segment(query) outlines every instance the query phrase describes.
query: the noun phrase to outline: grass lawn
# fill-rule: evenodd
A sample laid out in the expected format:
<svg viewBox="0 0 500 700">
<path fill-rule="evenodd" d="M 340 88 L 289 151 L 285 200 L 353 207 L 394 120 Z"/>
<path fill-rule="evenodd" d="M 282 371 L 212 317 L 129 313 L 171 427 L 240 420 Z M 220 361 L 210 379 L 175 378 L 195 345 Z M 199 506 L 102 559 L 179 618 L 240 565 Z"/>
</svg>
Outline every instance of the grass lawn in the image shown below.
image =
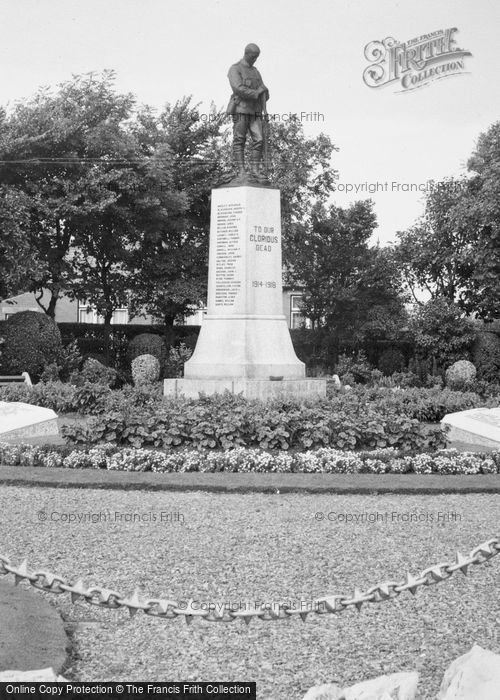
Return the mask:
<svg viewBox="0 0 500 700">
<path fill-rule="evenodd" d="M 270 601 L 287 599 L 307 601 L 328 593 L 351 593 L 356 585 L 362 590 L 384 580 L 404 580 L 407 569 L 415 573 L 432 564 L 453 559 L 457 548 L 464 554 L 483 540 L 499 534 L 500 495 L 373 496 L 224 494 L 2 487 L 0 494 L 1 551 L 17 562 L 27 556 L 31 568 L 49 569 L 73 581 L 82 577 L 87 585 L 94 584 L 131 594 L 135 587 L 148 596 L 214 602 Z M 189 626 L 181 619 L 163 622 L 139 614 L 130 620 L 126 612 L 105 611 L 82 603 L 71 605 L 69 595 L 49 596 L 73 632 L 74 655 L 66 675 L 76 680 L 257 680 L 259 700 L 299 700 L 312 684 L 335 681 L 348 684 L 384 673 L 417 669 L 421 672 L 420 700 L 427 700 L 435 695 L 446 666 L 476 643 L 500 652 L 500 606 L 498 599 L 500 564 L 499 556 L 483 566 L 473 567 L 468 578 L 458 574 L 413 596 L 406 592 L 394 601 L 364 606 L 359 614 L 351 609 L 337 616 L 327 615 L 273 622 L 253 621 L 248 628 L 243 621 L 217 624 L 196 620 Z M 388 513 L 389 522 L 347 524 L 314 518 L 316 513 Z M 110 513 L 108 520 L 95 523 L 68 524 L 60 521 L 63 513 Z M 427 513 L 426 522 L 401 522 L 404 513 Z M 174 523 L 159 522 L 161 512 L 183 514 Z M 443 525 L 436 522 L 438 513 L 456 513 L 455 519 Z M 144 522 L 126 522 L 129 513 L 146 515 Z M 42 509 L 49 518 L 40 524 L 36 513 Z"/>
</svg>

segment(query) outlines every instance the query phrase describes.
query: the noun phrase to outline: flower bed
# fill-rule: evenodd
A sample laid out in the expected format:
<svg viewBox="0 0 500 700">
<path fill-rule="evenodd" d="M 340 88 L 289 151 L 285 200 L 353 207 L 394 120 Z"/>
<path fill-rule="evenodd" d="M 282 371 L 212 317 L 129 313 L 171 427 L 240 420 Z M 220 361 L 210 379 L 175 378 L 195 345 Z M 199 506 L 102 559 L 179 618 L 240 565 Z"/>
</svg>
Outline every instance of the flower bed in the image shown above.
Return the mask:
<svg viewBox="0 0 500 700">
<path fill-rule="evenodd" d="M 419 421 L 438 422 L 448 413 L 479 407 L 500 405 L 500 396 L 486 398 L 474 392 L 454 391 L 437 387 L 429 388 L 393 388 L 356 385 L 347 393 L 337 392 L 325 399 L 306 402 L 280 401 L 267 402 L 251 401 L 229 395 L 214 397 L 204 397 L 200 400 L 164 399 L 162 395 L 162 382 L 146 388 L 127 386 L 119 390 L 112 390 L 101 384 L 88 381 L 78 386 L 60 382 L 39 383 L 30 388 L 25 385 L 15 385 L 0 387 L 0 401 L 19 401 L 49 408 L 61 414 L 68 413 L 95 414 L 115 412 L 127 413 L 148 408 L 152 410 L 167 405 L 192 408 L 200 404 L 217 408 L 224 406 L 231 409 L 235 406 L 248 405 L 262 410 L 270 404 L 290 411 L 304 405 L 313 405 L 332 411 L 351 410 L 370 407 L 378 412 L 397 412 Z"/>
<path fill-rule="evenodd" d="M 23 401 L 53 409 L 60 414 L 72 412 L 91 416 L 90 420 L 75 420 L 62 428 L 62 434 L 69 444 L 90 446 L 108 442 L 124 447 L 171 449 L 181 447 L 218 450 L 241 446 L 266 450 L 310 450 L 324 447 L 340 450 L 369 450 L 393 447 L 402 451 L 427 452 L 446 447 L 446 434 L 439 425 L 429 427 L 428 423 L 438 423 L 445 414 L 476 407 L 498 405 L 499 398 L 484 399 L 477 394 L 439 389 L 399 389 L 379 387 L 356 387 L 346 393 L 339 393 L 328 398 L 301 402 L 277 399 L 265 402 L 225 394 L 197 399 L 163 399 L 160 384 L 144 389 L 128 387 L 115 392 L 99 384 L 86 383 L 78 387 L 55 382 L 28 387 L 0 387 L 0 400 Z"/>
<path fill-rule="evenodd" d="M 80 449 L 70 449 L 66 447 L 0 443 L 0 464 L 81 469 L 88 468 L 127 471 L 177 472 L 306 473 L 368 473 L 383 474 L 387 473 L 444 474 L 475 474 L 500 473 L 500 451 L 492 453 L 461 453 L 455 450 L 439 450 L 433 453 L 405 454 L 391 448 L 363 452 L 341 451 L 329 448 L 324 448 L 302 452 L 276 452 L 238 447 L 221 451 L 182 449 L 167 451 L 139 448 L 118 448 L 109 444 Z"/>
</svg>

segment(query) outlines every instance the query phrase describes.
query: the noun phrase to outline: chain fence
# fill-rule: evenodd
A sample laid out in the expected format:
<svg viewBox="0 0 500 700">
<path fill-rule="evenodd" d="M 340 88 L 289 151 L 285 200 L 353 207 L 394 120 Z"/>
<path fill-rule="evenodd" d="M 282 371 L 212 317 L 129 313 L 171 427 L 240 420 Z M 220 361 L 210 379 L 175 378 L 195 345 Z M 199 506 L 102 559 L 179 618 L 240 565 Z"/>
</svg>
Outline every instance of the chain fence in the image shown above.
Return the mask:
<svg viewBox="0 0 500 700">
<path fill-rule="evenodd" d="M 308 615 L 337 614 L 354 607 L 359 613 L 364 603 L 379 603 L 391 600 L 408 591 L 415 596 L 420 587 L 434 585 L 448 580 L 458 571 L 466 575 L 470 567 L 484 564 L 500 553 L 500 538 L 494 537 L 476 546 L 466 556 L 457 551 L 454 561 L 434 564 L 424 569 L 417 576 L 407 573 L 404 581 L 389 580 L 374 585 L 365 591 L 356 588 L 351 595 L 335 594 L 314 598 L 305 609 L 301 604 L 298 608 L 288 601 L 261 603 L 232 605 L 228 603 L 215 603 L 195 604 L 192 598 L 185 605 L 168 598 L 149 598 L 140 595 L 136 589 L 132 595 L 125 597 L 120 592 L 99 586 L 85 587 L 82 578 L 72 583 L 61 576 L 45 570 L 29 570 L 26 559 L 16 567 L 9 558 L 0 554 L 0 576 L 13 574 L 15 586 L 24 580 L 37 589 L 54 594 L 70 594 L 72 603 L 82 599 L 90 605 L 113 610 L 128 609 L 131 617 L 140 611 L 149 616 L 168 621 L 184 615 L 186 623 L 190 624 L 196 616 L 208 622 L 232 622 L 242 617 L 248 625 L 254 617 L 264 621 L 288 619 L 298 615 L 304 622 Z"/>
</svg>

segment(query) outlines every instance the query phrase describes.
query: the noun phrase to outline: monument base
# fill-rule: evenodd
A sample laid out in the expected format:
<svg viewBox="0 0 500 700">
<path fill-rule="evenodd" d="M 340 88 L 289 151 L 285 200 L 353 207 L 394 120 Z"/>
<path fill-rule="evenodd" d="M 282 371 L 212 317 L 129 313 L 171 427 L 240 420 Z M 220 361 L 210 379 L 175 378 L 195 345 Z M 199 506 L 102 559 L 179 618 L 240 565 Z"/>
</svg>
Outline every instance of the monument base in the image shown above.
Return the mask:
<svg viewBox="0 0 500 700">
<path fill-rule="evenodd" d="M 477 408 L 445 415 L 441 422 L 444 425 L 449 425 L 449 430 L 447 436 L 450 441 L 459 441 L 467 443 L 500 449 L 500 408 L 487 409 L 485 408 Z"/>
<path fill-rule="evenodd" d="M 220 394 L 226 391 L 236 395 L 241 394 L 244 398 L 266 400 L 277 398 L 309 399 L 322 398 L 326 397 L 326 379 L 286 379 L 282 380 L 258 379 L 250 379 L 244 378 L 220 378 L 216 379 L 194 378 L 164 379 L 164 396 L 171 397 L 199 398 L 200 393 L 207 395 Z"/>
</svg>

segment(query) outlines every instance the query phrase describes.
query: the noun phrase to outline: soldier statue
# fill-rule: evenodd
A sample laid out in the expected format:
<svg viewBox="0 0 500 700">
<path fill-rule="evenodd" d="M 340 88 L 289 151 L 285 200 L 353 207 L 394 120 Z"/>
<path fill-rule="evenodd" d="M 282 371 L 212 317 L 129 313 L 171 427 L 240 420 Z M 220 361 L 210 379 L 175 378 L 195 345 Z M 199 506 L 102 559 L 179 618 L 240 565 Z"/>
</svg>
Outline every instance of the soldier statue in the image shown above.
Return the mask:
<svg viewBox="0 0 500 700">
<path fill-rule="evenodd" d="M 254 65 L 260 53 L 259 47 L 252 43 L 245 47 L 244 55 L 242 59 L 230 67 L 228 75 L 232 93 L 226 112 L 233 119 L 233 161 L 237 174 L 225 186 L 251 185 L 265 186 L 270 184 L 267 175 L 267 134 L 265 130 L 267 117 L 266 102 L 269 98 L 269 92 L 263 81 L 259 72 Z M 252 141 L 249 172 L 245 167 L 245 145 L 249 133 Z"/>
</svg>

